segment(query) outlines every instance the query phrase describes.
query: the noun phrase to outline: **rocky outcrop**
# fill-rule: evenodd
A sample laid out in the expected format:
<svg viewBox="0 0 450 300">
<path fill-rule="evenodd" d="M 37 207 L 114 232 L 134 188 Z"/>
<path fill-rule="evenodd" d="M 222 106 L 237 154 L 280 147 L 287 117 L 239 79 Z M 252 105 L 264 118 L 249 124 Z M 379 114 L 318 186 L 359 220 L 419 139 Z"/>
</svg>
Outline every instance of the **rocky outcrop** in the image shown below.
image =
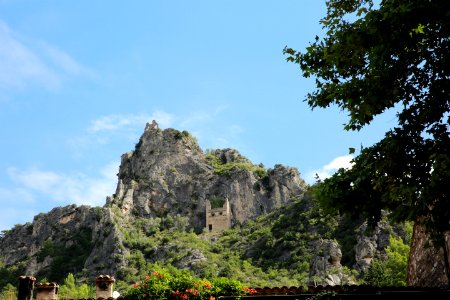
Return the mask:
<svg viewBox="0 0 450 300">
<path fill-rule="evenodd" d="M 378 258 L 383 260 L 388 258 L 384 249 L 389 245 L 389 239 L 392 234 L 399 236 L 405 239 L 405 234 L 403 230 L 403 226 L 399 225 L 394 226 L 388 222 L 386 212 L 383 212 L 383 217 L 381 221 L 380 220 L 375 228 L 368 228 L 367 222 L 364 222 L 356 231 L 357 242 L 355 248 L 355 258 L 356 262 L 354 268 L 360 272 L 363 273 L 367 272 L 373 259 Z"/>
<path fill-rule="evenodd" d="M 313 253 L 315 253 L 311 261 L 310 273 L 310 277 L 314 285 L 320 284 L 323 285 L 339 285 L 343 284 L 343 278 L 342 267 L 340 262 L 342 255 L 341 250 L 339 245 L 336 241 L 327 239 L 325 240 L 320 240 L 313 243 Z"/>
<path fill-rule="evenodd" d="M 187 131 L 181 132 L 174 129 L 161 130 L 156 126 L 147 126 L 134 151 L 123 155 L 119 172 L 119 180 L 116 192 L 108 201 L 108 206 L 118 206 L 124 213 L 139 217 L 161 217 L 178 214 L 189 217 L 191 227 L 200 232 L 205 226 L 205 213 L 206 201 L 215 198 L 229 198 L 232 215 L 232 224 L 241 223 L 288 203 L 291 199 L 302 196 L 306 188 L 306 183 L 300 178 L 298 170 L 294 168 L 277 165 L 272 169 L 266 170 L 258 165 L 254 165 L 237 151 L 232 149 L 215 150 L 206 154 L 202 152 L 195 139 Z"/>
<path fill-rule="evenodd" d="M 66 263 L 68 268 L 72 268 L 71 272 L 80 272 L 84 269 L 93 271 L 93 254 L 101 259 L 105 267 L 105 272 L 110 271 L 107 266 L 112 264 L 112 254 L 119 251 L 117 235 L 110 217 L 109 209 L 97 207 L 80 206 L 70 205 L 70 206 L 53 208 L 49 213 L 37 215 L 32 222 L 21 226 L 17 226 L 12 230 L 6 233 L 0 241 L 0 253 L 5 265 L 11 265 L 23 261 L 25 266 L 24 273 L 37 275 L 49 272 L 58 272 L 56 264 Z M 70 256 L 79 255 L 76 259 Z"/>
</svg>

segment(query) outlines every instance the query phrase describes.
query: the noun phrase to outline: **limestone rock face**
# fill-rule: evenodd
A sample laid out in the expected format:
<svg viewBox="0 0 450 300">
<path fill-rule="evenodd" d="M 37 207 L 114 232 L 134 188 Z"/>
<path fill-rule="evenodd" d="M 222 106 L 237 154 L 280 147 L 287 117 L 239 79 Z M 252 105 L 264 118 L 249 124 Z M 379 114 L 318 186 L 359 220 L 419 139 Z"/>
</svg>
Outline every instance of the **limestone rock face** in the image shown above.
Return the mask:
<svg viewBox="0 0 450 300">
<path fill-rule="evenodd" d="M 387 258 L 386 254 L 384 249 L 389 245 L 389 238 L 392 231 L 396 231 L 396 228 L 392 228 L 392 226 L 386 221 L 380 221 L 377 225 L 373 230 L 368 230 L 366 221 L 357 229 L 356 235 L 357 239 L 357 243 L 355 247 L 355 257 L 356 263 L 353 267 L 360 272 L 366 272 L 369 268 L 372 261 L 376 256 L 383 259 Z"/>
<path fill-rule="evenodd" d="M 180 132 L 174 129 L 161 130 L 155 126 L 147 126 L 134 151 L 123 155 L 119 172 L 119 181 L 115 195 L 108 200 L 108 205 L 118 207 L 125 213 L 138 217 L 161 217 L 178 214 L 189 218 L 191 227 L 198 231 L 202 230 L 205 226 L 205 212 L 206 200 L 213 198 L 229 198 L 232 216 L 232 224 L 241 223 L 288 203 L 291 199 L 302 196 L 306 188 L 306 183 L 300 178 L 298 169 L 276 165 L 273 169 L 265 170 L 259 166 L 254 165 L 237 151 L 232 149 L 216 150 L 207 154 L 203 153 L 194 138 L 188 132 Z"/>
<path fill-rule="evenodd" d="M 93 208 L 86 206 L 69 205 L 64 207 L 56 207 L 46 214 L 38 214 L 32 222 L 15 228 L 4 235 L 0 242 L 0 253 L 5 265 L 10 265 L 21 261 L 26 262 L 24 273 L 37 275 L 50 269 L 54 260 L 53 256 L 56 250 L 69 252 L 79 250 L 91 255 L 85 257 L 81 265 L 76 266 L 77 270 L 88 269 L 92 266 L 92 255 L 101 258 L 105 265 L 105 271 L 109 271 L 107 267 L 113 254 L 119 250 L 115 237 L 116 233 L 109 217 L 109 208 Z M 94 242 L 101 239 L 101 243 Z M 85 249 L 79 249 L 84 245 Z"/>
<path fill-rule="evenodd" d="M 341 250 L 339 245 L 336 241 L 327 239 L 325 240 L 320 240 L 313 243 L 314 255 L 311 261 L 310 278 L 313 280 L 319 281 L 312 284 L 333 285 L 331 286 L 343 284 L 343 280 L 342 267 L 340 262 L 342 255 Z"/>
<path fill-rule="evenodd" d="M 367 237 L 363 237 L 359 239 L 355 248 L 356 255 L 355 255 L 357 267 L 361 270 L 365 272 L 367 271 L 370 266 L 371 263 L 376 254 L 377 250 L 377 248 L 376 250 L 377 245 L 375 241 Z"/>
</svg>

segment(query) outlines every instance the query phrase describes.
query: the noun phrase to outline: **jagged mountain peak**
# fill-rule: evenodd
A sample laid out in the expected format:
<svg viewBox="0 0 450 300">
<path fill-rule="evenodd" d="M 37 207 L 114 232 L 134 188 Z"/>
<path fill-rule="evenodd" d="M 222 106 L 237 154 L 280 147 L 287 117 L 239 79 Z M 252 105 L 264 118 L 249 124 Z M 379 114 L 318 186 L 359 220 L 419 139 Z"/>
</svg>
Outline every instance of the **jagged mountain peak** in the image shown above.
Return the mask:
<svg viewBox="0 0 450 300">
<path fill-rule="evenodd" d="M 118 206 L 124 213 L 140 217 L 161 217 L 169 215 L 181 215 L 189 218 L 191 227 L 200 232 L 205 226 L 205 210 L 206 200 L 213 198 L 229 198 L 232 216 L 232 224 L 241 223 L 281 206 L 296 198 L 301 197 L 306 188 L 306 183 L 300 178 L 298 169 L 276 165 L 274 169 L 266 169 L 261 165 L 254 164 L 236 150 L 230 148 L 210 150 L 204 153 L 199 146 L 195 138 L 187 131 L 180 131 L 171 128 L 162 130 L 154 122 L 147 125 L 143 134 L 136 145 L 135 150 L 122 155 L 119 177 L 116 193 L 108 199 L 107 206 Z"/>
</svg>

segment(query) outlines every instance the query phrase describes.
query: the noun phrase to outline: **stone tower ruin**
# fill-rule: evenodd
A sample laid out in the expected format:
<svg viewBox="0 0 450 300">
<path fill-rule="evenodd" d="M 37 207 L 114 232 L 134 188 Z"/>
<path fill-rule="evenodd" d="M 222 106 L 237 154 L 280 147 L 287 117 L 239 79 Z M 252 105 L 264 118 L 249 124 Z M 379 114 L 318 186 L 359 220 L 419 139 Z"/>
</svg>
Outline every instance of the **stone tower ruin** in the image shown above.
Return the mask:
<svg viewBox="0 0 450 300">
<path fill-rule="evenodd" d="M 206 201 L 206 227 L 208 232 L 212 233 L 216 233 L 231 228 L 231 211 L 229 202 L 227 197 L 222 207 L 216 208 L 211 209 L 211 204 L 209 200 Z"/>
</svg>

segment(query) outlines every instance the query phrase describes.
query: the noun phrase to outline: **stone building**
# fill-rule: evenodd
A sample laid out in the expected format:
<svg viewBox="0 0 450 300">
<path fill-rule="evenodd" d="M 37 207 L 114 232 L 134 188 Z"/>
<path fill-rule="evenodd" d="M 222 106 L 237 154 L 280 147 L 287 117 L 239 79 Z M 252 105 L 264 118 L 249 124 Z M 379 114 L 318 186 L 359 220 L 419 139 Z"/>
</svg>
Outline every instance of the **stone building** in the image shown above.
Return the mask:
<svg viewBox="0 0 450 300">
<path fill-rule="evenodd" d="M 206 227 L 209 233 L 216 233 L 231 228 L 231 211 L 229 202 L 227 197 L 222 207 L 216 208 L 211 208 L 211 204 L 209 200 L 206 201 Z"/>
</svg>

